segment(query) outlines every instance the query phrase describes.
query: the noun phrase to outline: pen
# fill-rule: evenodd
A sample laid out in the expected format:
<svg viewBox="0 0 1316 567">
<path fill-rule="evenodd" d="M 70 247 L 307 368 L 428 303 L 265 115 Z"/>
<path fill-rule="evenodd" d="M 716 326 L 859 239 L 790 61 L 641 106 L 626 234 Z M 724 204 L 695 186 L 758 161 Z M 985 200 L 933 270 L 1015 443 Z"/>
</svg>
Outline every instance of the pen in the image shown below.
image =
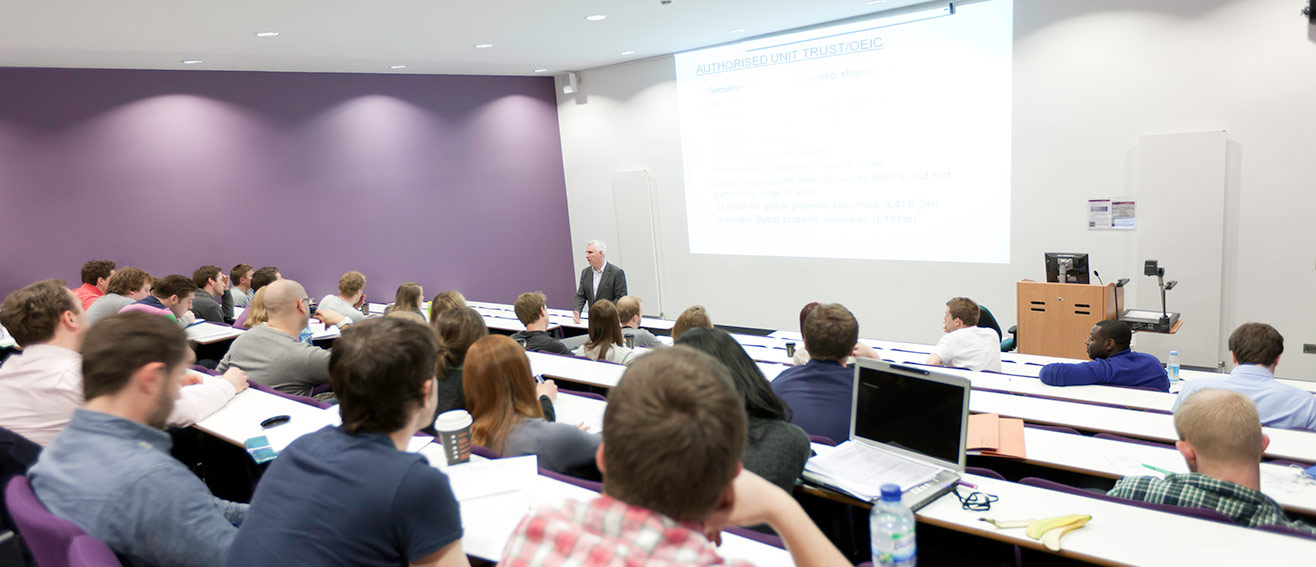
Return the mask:
<svg viewBox="0 0 1316 567">
<path fill-rule="evenodd" d="M 1143 466 L 1149 469 L 1166 475 L 1176 474 L 1171 471 L 1147 464 L 1143 464 Z"/>
<path fill-rule="evenodd" d="M 964 486 L 973 489 L 977 489 L 978 487 L 977 485 L 970 483 L 962 481 L 958 481 L 956 485 Z"/>
</svg>

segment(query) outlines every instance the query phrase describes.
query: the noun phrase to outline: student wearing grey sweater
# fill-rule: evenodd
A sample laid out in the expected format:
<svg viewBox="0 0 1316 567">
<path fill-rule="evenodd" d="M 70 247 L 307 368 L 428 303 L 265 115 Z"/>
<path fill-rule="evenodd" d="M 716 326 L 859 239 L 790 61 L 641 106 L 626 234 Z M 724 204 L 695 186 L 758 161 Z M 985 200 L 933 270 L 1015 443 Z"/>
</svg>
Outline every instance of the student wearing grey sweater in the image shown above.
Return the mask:
<svg viewBox="0 0 1316 567">
<path fill-rule="evenodd" d="M 270 284 L 265 292 L 264 302 L 269 316 L 268 325 L 254 328 L 237 337 L 217 367 L 218 372 L 225 372 L 231 365 L 243 369 L 251 380 L 289 394 L 309 396 L 315 386 L 328 383 L 330 351 L 298 341 L 300 331 L 306 327 L 310 317 L 304 288 L 297 282 L 290 280 L 279 280 Z M 351 324 L 346 318 L 332 311 L 319 311 L 315 317 L 328 325 L 337 325 L 341 328 Z"/>
<path fill-rule="evenodd" d="M 724 331 L 700 327 L 686 330 L 675 343 L 679 346 L 688 346 L 712 355 L 727 368 L 736 390 L 744 401 L 748 422 L 747 441 L 742 459 L 743 467 L 789 492 L 793 490 L 794 485 L 811 453 L 809 437 L 803 429 L 790 423 L 791 411 L 787 404 L 776 395 L 755 363 L 734 338 Z"/>
</svg>

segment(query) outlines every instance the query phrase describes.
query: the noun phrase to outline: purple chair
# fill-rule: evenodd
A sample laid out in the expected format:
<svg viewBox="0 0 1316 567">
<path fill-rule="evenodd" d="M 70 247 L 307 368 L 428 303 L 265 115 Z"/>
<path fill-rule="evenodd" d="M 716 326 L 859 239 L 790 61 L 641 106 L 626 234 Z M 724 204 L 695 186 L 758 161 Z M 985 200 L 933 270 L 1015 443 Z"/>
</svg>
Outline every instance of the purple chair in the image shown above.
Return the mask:
<svg viewBox="0 0 1316 567">
<path fill-rule="evenodd" d="M 233 328 L 245 330 L 247 329 L 244 325 L 247 320 L 248 316 L 250 312 L 250 305 L 248 308 L 244 310 L 242 314 L 238 316 L 232 325 Z"/>
<path fill-rule="evenodd" d="M 815 435 L 809 435 L 809 439 L 811 443 L 816 443 L 828 446 L 835 446 L 838 444 L 836 442 L 827 437 Z"/>
<path fill-rule="evenodd" d="M 487 459 L 498 459 L 502 457 L 496 452 L 486 447 L 478 445 L 473 445 L 471 451 L 473 455 L 477 455 Z"/>
<path fill-rule="evenodd" d="M 220 376 L 221 374 L 215 370 L 207 368 L 200 365 L 194 364 L 189 366 L 189 369 L 204 374 L 211 376 Z"/>
<path fill-rule="evenodd" d="M 761 543 L 782 549 L 785 549 L 784 543 L 779 536 L 758 532 L 750 529 L 739 527 L 727 527 L 722 531 L 736 535 Z"/>
<path fill-rule="evenodd" d="M 1234 525 L 1233 519 L 1213 509 L 1189 507 L 1132 500 L 1110 496 L 1100 493 L 1096 493 L 1044 479 L 1033 477 L 1027 477 L 1020 480 L 1019 484 L 1027 485 L 1091 498 L 1191 517 Z"/>
<path fill-rule="evenodd" d="M 1026 423 L 1024 427 L 1068 434 L 1079 435 L 1081 433 L 1072 428 L 1062 426 L 1040 425 L 1041 424 Z"/>
<path fill-rule="evenodd" d="M 118 567 L 122 565 L 118 558 L 108 546 L 99 540 L 89 535 L 77 535 L 73 540 L 68 549 L 69 564 L 76 567 Z"/>
<path fill-rule="evenodd" d="M 1268 525 L 1264 526 L 1258 526 L 1256 529 L 1277 533 L 1316 540 L 1316 534 L 1307 531 L 1280 525 Z"/>
<path fill-rule="evenodd" d="M 591 399 L 602 401 L 607 401 L 606 397 L 598 393 L 574 390 L 562 390 L 561 393 Z"/>
<path fill-rule="evenodd" d="M 315 386 L 312 390 L 312 396 L 320 395 L 320 394 L 333 391 L 331 384 L 326 383 Z"/>
<path fill-rule="evenodd" d="M 545 469 L 539 467 L 538 471 L 540 475 L 590 490 L 597 493 L 602 493 L 603 485 L 601 482 L 582 479 L 559 473 Z"/>
<path fill-rule="evenodd" d="M 76 565 L 122 566 L 118 560 L 105 544 L 88 535 L 74 523 L 54 515 L 37 498 L 25 476 L 18 476 L 11 479 L 6 489 L 6 505 L 10 514 L 39 567 L 68 567 Z M 98 544 L 102 549 L 90 550 L 95 546 L 88 542 L 80 544 L 80 557 L 89 557 L 99 559 L 91 563 L 75 562 L 71 556 L 71 547 L 79 535 Z"/>
<path fill-rule="evenodd" d="M 1166 444 L 1153 441 L 1130 438 L 1107 433 L 1097 433 L 1092 436 L 1096 438 L 1117 441 L 1161 448 L 1176 449 L 1175 444 Z"/>
<path fill-rule="evenodd" d="M 257 390 L 322 409 L 329 408 L 333 405 L 326 402 L 321 402 L 310 397 L 284 393 L 269 386 L 248 380 L 250 387 Z"/>
<path fill-rule="evenodd" d="M 983 476 L 1003 481 L 1007 480 L 1003 475 L 989 468 L 981 467 L 976 467 L 966 466 L 964 471 L 968 474 L 971 474 L 979 476 Z"/>
</svg>

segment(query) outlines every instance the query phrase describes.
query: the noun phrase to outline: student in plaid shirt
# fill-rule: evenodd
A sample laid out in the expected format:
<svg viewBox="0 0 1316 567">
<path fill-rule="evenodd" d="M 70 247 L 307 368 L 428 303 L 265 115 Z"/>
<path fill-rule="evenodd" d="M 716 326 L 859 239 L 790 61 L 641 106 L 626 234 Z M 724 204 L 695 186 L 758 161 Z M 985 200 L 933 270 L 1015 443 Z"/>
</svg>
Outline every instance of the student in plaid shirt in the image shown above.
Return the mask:
<svg viewBox="0 0 1316 567">
<path fill-rule="evenodd" d="M 597 461 L 605 477 L 605 494 L 588 502 L 569 501 L 559 506 L 536 509 L 523 519 L 505 548 L 501 564 L 506 567 L 547 566 L 697 566 L 726 564 L 714 549 L 723 526 L 767 523 L 781 536 L 798 566 L 850 565 L 786 492 L 741 467 L 740 459 L 747 436 L 745 411 L 724 367 L 710 356 L 682 345 L 641 357 L 627 370 L 619 384 L 610 394 Z"/>
<path fill-rule="evenodd" d="M 1260 492 L 1260 460 L 1269 440 L 1263 432 L 1255 405 L 1246 396 L 1229 390 L 1205 389 L 1192 394 L 1175 410 L 1174 421 L 1180 440 L 1175 445 L 1187 461 L 1191 474 L 1171 474 L 1164 479 L 1152 477 L 1127 477 L 1120 479 L 1108 494 L 1116 497 L 1163 504 L 1214 509 L 1232 518 L 1236 524 L 1250 527 L 1278 525 L 1316 532 L 1316 528 L 1287 518 L 1275 501 Z"/>
</svg>

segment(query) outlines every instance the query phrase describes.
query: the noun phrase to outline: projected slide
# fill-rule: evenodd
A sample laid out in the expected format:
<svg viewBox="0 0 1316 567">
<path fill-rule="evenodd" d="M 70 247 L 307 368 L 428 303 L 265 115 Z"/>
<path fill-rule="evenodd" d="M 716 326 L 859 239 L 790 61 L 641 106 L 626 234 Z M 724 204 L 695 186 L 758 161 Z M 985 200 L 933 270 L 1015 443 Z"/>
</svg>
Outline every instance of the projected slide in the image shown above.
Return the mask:
<svg viewBox="0 0 1316 567">
<path fill-rule="evenodd" d="M 1010 214 L 1012 1 L 992 0 L 987 2 L 897 15 L 679 54 L 676 58 L 690 253 L 713 254 L 998 263 L 1009 262 Z"/>
</svg>

